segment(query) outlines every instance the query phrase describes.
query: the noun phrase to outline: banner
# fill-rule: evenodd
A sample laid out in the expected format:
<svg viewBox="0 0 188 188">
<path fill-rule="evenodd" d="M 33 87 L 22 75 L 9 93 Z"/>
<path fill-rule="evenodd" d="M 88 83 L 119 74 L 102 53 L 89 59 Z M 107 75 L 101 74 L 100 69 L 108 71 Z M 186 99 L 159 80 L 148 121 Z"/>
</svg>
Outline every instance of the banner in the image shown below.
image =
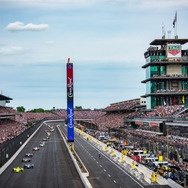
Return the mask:
<svg viewBox="0 0 188 188">
<path fill-rule="evenodd" d="M 68 132 L 68 142 L 73 142 L 74 140 L 74 113 L 73 96 L 73 64 L 71 63 L 67 63 L 67 120 L 68 126 L 67 124 Z"/>
<path fill-rule="evenodd" d="M 157 127 L 159 126 L 159 124 L 155 122 L 150 122 L 150 126 Z"/>
<path fill-rule="evenodd" d="M 167 51 L 168 49 L 168 58 L 181 58 L 181 45 L 179 44 L 168 44 L 167 49 L 168 47 Z"/>
<path fill-rule="evenodd" d="M 144 122 L 136 121 L 135 124 L 140 125 L 144 124 L 142 123 Z"/>
</svg>

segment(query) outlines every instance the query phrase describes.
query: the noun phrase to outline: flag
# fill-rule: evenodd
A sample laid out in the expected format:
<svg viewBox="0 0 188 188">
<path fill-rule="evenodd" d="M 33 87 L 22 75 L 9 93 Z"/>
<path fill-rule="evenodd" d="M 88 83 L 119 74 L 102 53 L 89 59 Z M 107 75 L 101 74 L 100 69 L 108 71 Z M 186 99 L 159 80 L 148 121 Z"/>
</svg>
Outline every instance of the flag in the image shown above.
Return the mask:
<svg viewBox="0 0 188 188">
<path fill-rule="evenodd" d="M 183 105 L 184 103 L 184 97 L 183 95 L 182 99 Z"/>
<path fill-rule="evenodd" d="M 164 24 L 162 24 L 162 35 L 164 38 L 166 33 Z"/>
<path fill-rule="evenodd" d="M 176 10 L 175 17 L 173 23 L 173 28 L 175 28 L 175 24 L 177 23 L 177 12 Z"/>
<path fill-rule="evenodd" d="M 166 103 L 164 99 L 164 106 L 166 106 Z"/>
</svg>

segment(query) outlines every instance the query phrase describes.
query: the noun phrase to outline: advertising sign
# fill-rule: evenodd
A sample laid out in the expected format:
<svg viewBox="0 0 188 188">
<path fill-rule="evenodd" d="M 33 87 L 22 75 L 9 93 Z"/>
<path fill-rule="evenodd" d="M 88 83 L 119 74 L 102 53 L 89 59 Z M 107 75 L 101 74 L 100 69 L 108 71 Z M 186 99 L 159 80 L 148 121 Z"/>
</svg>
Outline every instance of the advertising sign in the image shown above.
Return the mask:
<svg viewBox="0 0 188 188">
<path fill-rule="evenodd" d="M 150 122 L 150 126 L 157 127 L 158 127 L 158 123 L 154 122 Z"/>
<path fill-rule="evenodd" d="M 139 121 L 136 121 L 135 124 L 140 125 L 144 124 L 143 123 Z"/>
<path fill-rule="evenodd" d="M 68 132 L 68 142 L 70 142 L 74 141 L 74 114 L 73 97 L 73 64 L 71 63 L 67 63 L 67 122 L 68 126 L 67 124 Z"/>
<path fill-rule="evenodd" d="M 168 44 L 167 48 L 168 54 L 168 58 L 180 58 L 181 56 L 181 45 L 179 44 Z"/>
</svg>

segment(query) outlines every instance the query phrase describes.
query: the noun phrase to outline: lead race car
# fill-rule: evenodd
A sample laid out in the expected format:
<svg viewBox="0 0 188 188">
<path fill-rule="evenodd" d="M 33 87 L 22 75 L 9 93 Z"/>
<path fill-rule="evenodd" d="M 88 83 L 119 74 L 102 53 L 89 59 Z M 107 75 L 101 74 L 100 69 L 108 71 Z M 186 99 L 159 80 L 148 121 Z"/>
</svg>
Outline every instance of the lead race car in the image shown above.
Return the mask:
<svg viewBox="0 0 188 188">
<path fill-rule="evenodd" d="M 24 171 L 24 169 L 19 167 L 15 167 L 17 168 L 13 168 L 12 172 L 15 173 L 23 173 Z"/>
</svg>

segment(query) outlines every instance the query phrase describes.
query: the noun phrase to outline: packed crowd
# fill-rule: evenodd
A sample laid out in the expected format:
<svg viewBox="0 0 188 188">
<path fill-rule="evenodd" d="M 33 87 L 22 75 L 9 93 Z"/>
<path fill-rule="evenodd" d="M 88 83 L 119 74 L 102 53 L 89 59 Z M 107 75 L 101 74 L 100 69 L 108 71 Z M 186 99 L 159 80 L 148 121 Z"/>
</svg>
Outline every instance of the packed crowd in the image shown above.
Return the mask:
<svg viewBox="0 0 188 188">
<path fill-rule="evenodd" d="M 131 113 L 119 112 L 113 111 L 113 109 L 118 109 L 129 108 L 139 103 L 137 102 L 132 102 L 131 100 L 131 102 L 119 104 L 120 105 L 112 105 L 106 108 L 105 111 L 99 110 L 75 110 L 74 113 L 74 118 L 77 119 L 92 119 L 92 121 L 91 122 L 98 126 L 100 130 L 107 130 L 109 126 L 110 127 L 120 127 L 124 125 L 124 119 L 125 115 L 128 118 L 139 117 L 143 118 L 144 117 L 173 117 L 184 108 L 183 107 L 182 105 L 166 106 L 160 106 L 156 107 L 153 111 L 149 112 L 140 111 L 136 111 Z M 13 113 L 14 111 L 15 117 L 15 121 L 26 125 L 28 121 L 37 120 L 41 120 L 45 118 L 52 119 L 56 119 L 67 118 L 67 111 L 65 110 L 57 110 L 52 113 L 18 113 L 16 110 L 10 109 L 4 107 L 0 107 L 0 112 L 3 113 Z M 187 136 L 187 133 L 182 133 L 178 135 L 181 136 Z M 183 116 L 184 117 L 188 116 L 187 112 L 186 114 L 182 114 L 181 117 Z M 113 112 L 109 111 L 112 110 Z M 177 130 L 173 130 L 176 131 L 177 133 Z M 151 130 L 154 131 L 156 130 Z"/>
<path fill-rule="evenodd" d="M 55 114 L 51 113 L 20 113 L 16 115 L 15 118 L 16 121 L 24 124 L 27 124 L 28 121 L 36 120 L 49 119 L 59 119 L 59 116 Z"/>
<path fill-rule="evenodd" d="M 99 117 L 104 115 L 106 113 L 100 110 L 74 110 L 74 119 L 94 119 L 99 118 Z M 67 111 L 65 110 L 59 110 L 54 113 L 58 114 L 58 115 L 63 118 L 67 118 Z"/>
<path fill-rule="evenodd" d="M 156 107 L 153 111 L 149 112 L 137 111 L 130 113 L 127 115 L 127 118 L 140 117 L 174 117 L 177 113 L 181 112 L 184 108 L 183 105 L 175 105 L 173 106 L 160 106 Z"/>
<path fill-rule="evenodd" d="M 154 93 L 182 93 L 183 91 L 183 93 L 187 91 L 183 90 L 177 90 L 163 89 L 158 89 L 160 90 L 155 90 Z"/>
<path fill-rule="evenodd" d="M 9 140 L 16 137 L 17 136 L 26 130 L 27 128 L 26 126 L 18 122 L 10 120 L 1 120 L 0 123 L 0 144 L 1 144 L 8 141 Z"/>
<path fill-rule="evenodd" d="M 170 75 L 162 74 L 160 75 L 154 74 L 153 77 L 187 77 L 188 75 L 184 75 L 174 74 Z"/>
<path fill-rule="evenodd" d="M 124 122 L 124 118 L 126 114 L 127 113 L 106 113 L 106 114 L 102 116 L 95 120 L 95 122 L 92 122 L 96 124 L 97 124 L 100 130 L 107 130 L 109 126 L 110 127 L 118 127 L 123 126 Z"/>
<path fill-rule="evenodd" d="M 167 61 L 175 62 L 173 61 L 186 61 L 183 57 L 182 60 L 178 59 L 172 59 L 174 60 L 165 58 L 161 59 L 163 58 L 158 58 L 156 59 L 152 59 L 151 63 L 152 62 L 156 62 Z"/>
<path fill-rule="evenodd" d="M 106 111 L 117 110 L 128 109 L 135 106 L 135 105 L 139 105 L 140 103 L 136 101 L 137 102 L 132 101 L 134 102 L 128 102 L 124 103 L 116 104 L 109 106 L 104 109 Z"/>
<path fill-rule="evenodd" d="M 179 116 L 177 117 L 182 118 L 188 118 L 188 112 L 183 113 L 177 115 Z"/>
<path fill-rule="evenodd" d="M 13 114 L 17 113 L 17 111 L 11 108 L 7 108 L 7 107 L 0 106 L 0 114 L 6 114 L 15 113 Z"/>
</svg>

